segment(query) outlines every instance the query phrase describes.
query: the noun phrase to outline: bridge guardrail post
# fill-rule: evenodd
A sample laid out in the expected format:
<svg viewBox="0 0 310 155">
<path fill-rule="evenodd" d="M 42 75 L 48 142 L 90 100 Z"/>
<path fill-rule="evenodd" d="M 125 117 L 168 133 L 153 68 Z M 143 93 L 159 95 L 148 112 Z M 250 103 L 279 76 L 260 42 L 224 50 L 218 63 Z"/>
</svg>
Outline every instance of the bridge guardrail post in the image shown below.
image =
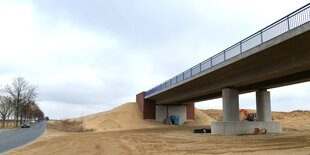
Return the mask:
<svg viewBox="0 0 310 155">
<path fill-rule="evenodd" d="M 190 77 L 192 77 L 192 68 L 190 68 Z"/>
<path fill-rule="evenodd" d="M 261 37 L 261 45 L 263 42 L 263 31 L 261 29 L 260 33 Z"/>
<path fill-rule="evenodd" d="M 288 29 L 289 32 L 290 30 L 290 25 L 289 20 L 289 16 L 287 16 Z"/>
</svg>

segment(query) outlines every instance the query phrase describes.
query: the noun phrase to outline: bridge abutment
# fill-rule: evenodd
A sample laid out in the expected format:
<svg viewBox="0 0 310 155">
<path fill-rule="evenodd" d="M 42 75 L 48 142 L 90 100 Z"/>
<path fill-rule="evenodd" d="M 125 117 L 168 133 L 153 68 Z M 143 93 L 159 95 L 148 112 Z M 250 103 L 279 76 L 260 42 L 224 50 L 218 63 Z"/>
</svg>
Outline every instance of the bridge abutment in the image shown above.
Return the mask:
<svg viewBox="0 0 310 155">
<path fill-rule="evenodd" d="M 142 115 L 143 120 L 144 119 L 155 120 L 155 109 L 156 111 L 155 107 L 156 107 L 155 101 L 151 100 L 149 100 L 145 99 L 145 92 L 142 92 L 136 95 L 136 103 L 137 103 Z"/>
<path fill-rule="evenodd" d="M 163 122 L 166 118 L 174 115 L 178 115 L 179 117 L 179 123 L 181 124 L 187 121 L 188 120 L 194 120 L 195 118 L 195 106 L 194 102 L 183 104 L 156 104 L 156 102 L 152 100 L 149 100 L 145 99 L 145 92 L 142 92 L 136 95 L 136 101 L 140 110 L 143 119 L 152 121 Z"/>
<path fill-rule="evenodd" d="M 273 122 L 271 116 L 271 112 L 270 93 L 265 89 L 256 91 L 256 95 L 257 121 L 239 121 L 239 93 L 237 89 L 231 88 L 225 88 L 222 90 L 223 106 L 223 121 L 213 122 L 212 121 L 211 126 L 212 134 L 221 134 L 225 135 L 236 134 L 253 134 L 255 128 L 263 129 L 263 128 L 267 130 L 267 132 L 282 132 L 282 126 L 280 122 Z"/>
<path fill-rule="evenodd" d="M 164 122 L 165 119 L 175 115 L 179 116 L 179 123 L 182 124 L 187 121 L 186 106 L 185 104 L 172 104 L 167 105 L 156 105 L 156 113 L 155 118 L 156 122 Z"/>
</svg>

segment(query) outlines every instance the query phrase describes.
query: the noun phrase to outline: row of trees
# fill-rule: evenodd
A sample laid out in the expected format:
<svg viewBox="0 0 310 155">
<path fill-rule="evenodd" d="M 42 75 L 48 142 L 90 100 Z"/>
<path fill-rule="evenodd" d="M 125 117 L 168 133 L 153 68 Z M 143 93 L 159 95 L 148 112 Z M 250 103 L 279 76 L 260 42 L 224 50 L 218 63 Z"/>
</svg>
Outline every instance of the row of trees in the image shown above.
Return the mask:
<svg viewBox="0 0 310 155">
<path fill-rule="evenodd" d="M 37 94 L 37 89 L 36 87 L 29 84 L 24 78 L 21 77 L 15 78 L 12 83 L 12 84 L 5 85 L 0 91 L 0 114 L 2 122 L 2 127 L 4 127 L 6 121 L 13 118 L 15 121 L 15 125 L 16 127 L 24 121 L 36 120 L 36 121 L 45 119 L 44 118 L 44 114 L 39 107 L 36 102 L 38 97 Z"/>
</svg>

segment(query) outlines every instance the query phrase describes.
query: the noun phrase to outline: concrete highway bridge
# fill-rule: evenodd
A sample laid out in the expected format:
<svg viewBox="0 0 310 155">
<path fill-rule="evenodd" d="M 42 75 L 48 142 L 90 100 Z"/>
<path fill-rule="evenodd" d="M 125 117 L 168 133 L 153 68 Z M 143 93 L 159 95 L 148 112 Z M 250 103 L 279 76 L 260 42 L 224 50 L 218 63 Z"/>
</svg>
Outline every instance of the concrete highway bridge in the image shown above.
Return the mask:
<svg viewBox="0 0 310 155">
<path fill-rule="evenodd" d="M 253 133 L 254 128 L 265 128 L 269 132 L 281 132 L 282 128 L 280 122 L 273 122 L 271 118 L 271 112 L 270 93 L 268 89 L 309 81 L 310 79 L 310 3 L 286 16 L 226 49 L 212 57 L 183 72 L 155 87 L 145 92 L 136 95 L 136 99 L 144 119 L 149 119 L 161 122 L 168 116 L 175 115 L 179 115 L 181 124 L 189 119 L 195 119 L 195 113 L 194 102 L 203 101 L 222 97 L 223 101 L 223 121 L 212 122 L 211 127 L 213 134 L 244 134 Z M 249 122 L 239 121 L 239 94 L 256 91 L 256 101 L 257 121 Z"/>
</svg>

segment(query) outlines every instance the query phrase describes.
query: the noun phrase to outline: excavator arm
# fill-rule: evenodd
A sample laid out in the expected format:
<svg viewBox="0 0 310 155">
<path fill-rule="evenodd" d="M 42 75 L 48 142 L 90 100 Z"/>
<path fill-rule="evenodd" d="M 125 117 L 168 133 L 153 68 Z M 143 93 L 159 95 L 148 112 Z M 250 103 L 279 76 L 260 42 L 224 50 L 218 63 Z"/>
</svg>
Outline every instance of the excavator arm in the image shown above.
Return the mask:
<svg viewBox="0 0 310 155">
<path fill-rule="evenodd" d="M 247 118 L 250 116 L 250 113 L 247 111 L 243 109 L 238 110 L 240 111 L 238 112 L 243 113 L 245 114 Z"/>
<path fill-rule="evenodd" d="M 239 111 L 240 113 L 244 113 L 246 116 L 247 117 L 246 120 L 251 121 L 253 121 L 257 119 L 256 114 L 254 113 L 250 113 L 247 111 L 243 109 L 240 109 Z"/>
</svg>

